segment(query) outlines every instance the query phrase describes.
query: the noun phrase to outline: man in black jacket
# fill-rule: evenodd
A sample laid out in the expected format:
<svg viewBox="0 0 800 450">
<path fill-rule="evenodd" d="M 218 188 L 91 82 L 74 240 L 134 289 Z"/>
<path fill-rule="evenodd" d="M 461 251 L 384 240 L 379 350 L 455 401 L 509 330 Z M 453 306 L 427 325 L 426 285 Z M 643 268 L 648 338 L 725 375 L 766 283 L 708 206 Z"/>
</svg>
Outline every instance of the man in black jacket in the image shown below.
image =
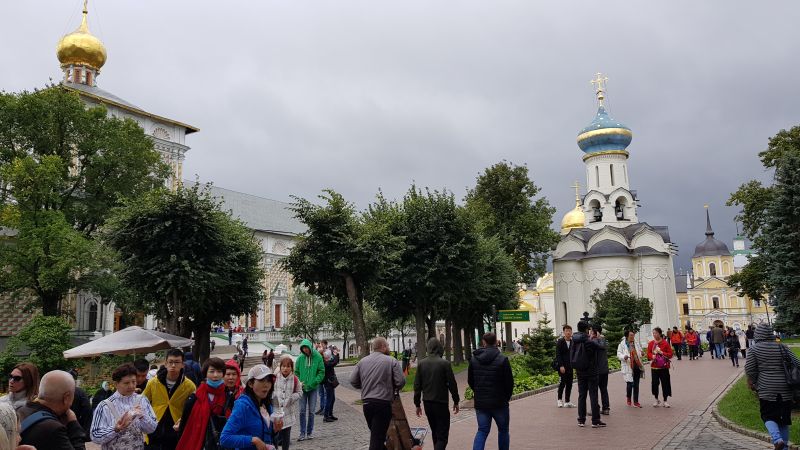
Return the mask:
<svg viewBox="0 0 800 450">
<path fill-rule="evenodd" d="M 510 445 L 509 428 L 510 415 L 509 410 L 509 401 L 513 391 L 513 376 L 508 358 L 503 355 L 497 347 L 496 335 L 492 333 L 487 333 L 483 335 L 481 343 L 482 347 L 474 352 L 468 367 L 468 383 L 474 394 L 474 406 L 478 424 L 478 428 L 473 445 L 473 450 L 483 449 L 491 428 L 491 423 L 494 419 L 498 429 L 498 450 L 508 450 Z"/>
<path fill-rule="evenodd" d="M 589 323 L 581 320 L 578 324 L 578 332 L 573 335 L 570 360 L 577 373 L 579 394 L 578 403 L 578 427 L 585 427 L 587 392 L 589 396 L 592 419 L 592 428 L 598 428 L 607 426 L 600 419 L 600 409 L 597 401 L 598 391 L 598 384 L 597 351 L 603 346 L 598 340 L 590 340 L 588 335 Z"/>
<path fill-rule="evenodd" d="M 459 414 L 459 399 L 458 388 L 450 362 L 443 359 L 443 348 L 439 340 L 434 337 L 428 340 L 427 345 L 428 356 L 418 363 L 414 385 L 414 403 L 416 407 L 416 413 L 419 418 L 422 414 L 421 397 L 424 397 L 425 414 L 430 425 L 435 450 L 445 450 L 449 439 L 450 417 L 447 396 L 450 391 L 454 404 L 452 409 L 454 414 Z"/>
<path fill-rule="evenodd" d="M 572 344 L 572 337 L 573 331 L 571 325 L 565 324 L 562 328 L 563 337 L 558 339 L 556 347 L 556 356 L 560 380 L 558 390 L 558 400 L 557 405 L 559 408 L 564 407 L 572 408 L 576 406 L 570 400 L 573 383 L 573 371 L 570 360 L 570 348 Z"/>
<path fill-rule="evenodd" d="M 84 390 L 77 386 L 77 380 L 78 374 L 73 368 L 69 373 L 76 382 L 76 384 L 73 401 L 70 408 L 74 412 L 79 423 L 83 429 L 86 437 L 88 443 L 93 411 L 87 394 Z"/>
<path fill-rule="evenodd" d="M 74 413 L 70 408 L 74 397 L 75 381 L 69 373 L 58 370 L 45 373 L 40 382 L 38 398 L 18 410 L 21 422 L 20 434 L 21 438 L 20 445 L 31 445 L 38 449 L 57 450 L 85 450 L 85 434 Z"/>
<path fill-rule="evenodd" d="M 609 370 L 607 350 L 608 345 L 606 339 L 602 334 L 602 327 L 598 324 L 593 324 L 592 327 L 591 339 L 597 341 L 600 345 L 596 352 L 598 380 L 598 386 L 601 405 L 601 415 L 610 415 L 610 402 L 608 390 L 608 384 Z"/>
</svg>

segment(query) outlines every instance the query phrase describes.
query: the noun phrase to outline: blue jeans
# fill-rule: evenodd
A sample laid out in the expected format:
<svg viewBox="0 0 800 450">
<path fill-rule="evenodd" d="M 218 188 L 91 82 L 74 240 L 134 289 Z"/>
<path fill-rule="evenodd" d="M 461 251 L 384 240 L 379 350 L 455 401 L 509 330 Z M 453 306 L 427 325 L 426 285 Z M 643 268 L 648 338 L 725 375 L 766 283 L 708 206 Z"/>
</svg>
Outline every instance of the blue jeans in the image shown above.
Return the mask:
<svg viewBox="0 0 800 450">
<path fill-rule="evenodd" d="M 325 411 L 327 401 L 326 392 L 325 388 L 323 384 L 320 384 L 317 389 L 318 394 L 319 398 L 319 406 L 320 410 Z"/>
<path fill-rule="evenodd" d="M 315 413 L 315 410 L 317 402 L 317 389 L 310 391 L 304 391 L 300 399 L 300 435 L 303 436 L 311 435 L 313 433 Z"/>
<path fill-rule="evenodd" d="M 499 450 L 508 450 L 510 445 L 509 426 L 510 417 L 509 406 L 491 410 L 475 410 L 478 426 L 478 430 L 474 439 L 473 446 L 473 450 L 483 450 L 487 439 L 491 429 L 492 419 L 496 422 L 498 430 L 498 446 Z"/>
<path fill-rule="evenodd" d="M 714 344 L 715 348 L 715 354 L 717 359 L 722 359 L 724 355 L 724 351 L 723 344 L 721 343 L 716 343 Z"/>
<path fill-rule="evenodd" d="M 789 440 L 789 425 L 779 425 L 773 421 L 766 421 L 765 425 L 769 433 L 772 438 L 773 444 L 783 441 L 784 443 L 788 444 Z"/>
</svg>

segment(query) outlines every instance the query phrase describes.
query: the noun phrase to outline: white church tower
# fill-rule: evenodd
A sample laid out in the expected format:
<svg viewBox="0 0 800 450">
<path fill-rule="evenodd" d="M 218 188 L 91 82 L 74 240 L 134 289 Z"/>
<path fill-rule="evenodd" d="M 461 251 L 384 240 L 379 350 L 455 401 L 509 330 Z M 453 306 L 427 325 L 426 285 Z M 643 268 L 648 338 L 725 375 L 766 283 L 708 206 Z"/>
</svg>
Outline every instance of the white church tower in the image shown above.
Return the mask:
<svg viewBox="0 0 800 450">
<path fill-rule="evenodd" d="M 603 290 L 610 281 L 618 279 L 626 281 L 637 296 L 648 298 L 653 305 L 652 324 L 644 327 L 642 331 L 649 334 L 651 326 L 671 327 L 679 324 L 672 257 L 675 251 L 666 226 L 652 226 L 638 220 L 636 191 L 630 189 L 627 161 L 629 156 L 628 147 L 632 139 L 632 130 L 611 117 L 604 106 L 606 77 L 598 73 L 594 83 L 599 106 L 594 120 L 580 131 L 577 139 L 586 171 L 586 194 L 581 198 L 576 183 L 576 205 L 562 220 L 561 239 L 553 253 L 553 263 L 556 311 L 554 324 L 557 329 L 564 324 L 575 325 L 584 312 L 594 314 L 590 298 L 595 289 Z"/>
</svg>

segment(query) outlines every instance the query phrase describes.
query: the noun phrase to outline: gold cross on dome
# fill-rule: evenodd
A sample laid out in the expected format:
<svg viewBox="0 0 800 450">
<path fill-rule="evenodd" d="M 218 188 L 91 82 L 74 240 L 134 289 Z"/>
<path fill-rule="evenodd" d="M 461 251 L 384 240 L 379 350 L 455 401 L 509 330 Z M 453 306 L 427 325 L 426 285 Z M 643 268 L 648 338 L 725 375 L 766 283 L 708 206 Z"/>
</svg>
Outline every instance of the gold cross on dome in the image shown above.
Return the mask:
<svg viewBox="0 0 800 450">
<path fill-rule="evenodd" d="M 572 186 L 571 187 L 575 189 L 576 195 L 576 200 L 578 200 L 580 196 L 579 191 L 581 184 L 576 180 Z"/>
<path fill-rule="evenodd" d="M 603 102 L 605 97 L 606 84 L 608 80 L 608 77 L 602 75 L 602 73 L 598 72 L 595 79 L 589 81 L 592 85 L 596 85 L 596 93 L 600 106 L 603 106 Z"/>
<path fill-rule="evenodd" d="M 84 0 L 83 9 L 83 13 L 86 14 L 88 13 L 88 0 Z"/>
</svg>

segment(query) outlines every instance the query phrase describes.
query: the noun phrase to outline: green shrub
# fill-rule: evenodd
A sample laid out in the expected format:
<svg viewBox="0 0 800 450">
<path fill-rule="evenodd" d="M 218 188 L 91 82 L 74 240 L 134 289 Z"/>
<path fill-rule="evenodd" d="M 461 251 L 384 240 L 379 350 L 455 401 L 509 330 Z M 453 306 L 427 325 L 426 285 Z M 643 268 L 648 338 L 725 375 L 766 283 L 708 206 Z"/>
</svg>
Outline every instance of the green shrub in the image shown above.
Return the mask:
<svg viewBox="0 0 800 450">
<path fill-rule="evenodd" d="M 57 369 L 68 370 L 75 366 L 74 361 L 63 359 L 63 352 L 71 348 L 70 335 L 71 326 L 64 318 L 53 316 L 37 316 L 20 331 L 18 335 L 11 338 L 5 350 L 0 355 L 0 369 L 4 375 L 10 372 L 14 365 L 24 361 L 28 361 L 36 365 L 41 374 Z"/>
</svg>

